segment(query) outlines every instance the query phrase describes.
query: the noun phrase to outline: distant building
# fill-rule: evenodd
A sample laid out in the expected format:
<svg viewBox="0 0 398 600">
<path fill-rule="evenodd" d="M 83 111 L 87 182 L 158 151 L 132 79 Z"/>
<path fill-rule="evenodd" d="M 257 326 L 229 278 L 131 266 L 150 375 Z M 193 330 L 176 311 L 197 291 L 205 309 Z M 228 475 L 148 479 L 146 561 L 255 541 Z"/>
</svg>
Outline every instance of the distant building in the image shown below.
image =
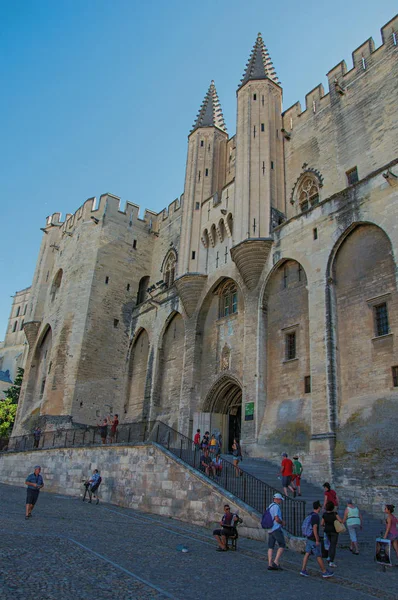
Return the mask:
<svg viewBox="0 0 398 600">
<path fill-rule="evenodd" d="M 282 88 L 260 34 L 256 41 L 237 91 L 237 131 L 229 138 L 214 82 L 210 84 L 189 137 L 184 193 L 159 214 L 146 210 L 140 219 L 138 206 L 128 202 L 123 210 L 118 197 L 107 193 L 97 203 L 91 198 L 62 222 L 58 213 L 47 218 L 23 329 L 30 347 L 14 436 L 24 432 L 32 415 L 40 415 L 45 428 L 48 424 L 93 423 L 110 412 L 118 412 L 121 421 L 161 420 L 189 436 L 197 428 L 222 431 L 226 448 L 237 435 L 249 455 L 276 456 L 281 448 L 298 449 L 307 456 L 306 473 L 325 478 L 332 474 L 335 452 L 366 452 L 386 437 L 372 434 L 374 424 L 386 433 L 396 431 L 398 388 L 398 296 L 397 292 L 398 212 L 398 128 L 397 95 L 398 67 L 397 16 L 382 28 L 382 43 L 377 49 L 370 38 L 353 52 L 353 66 L 348 70 L 344 60 L 328 72 L 328 93 L 321 84 L 307 94 L 303 110 L 299 102 L 282 112 Z M 346 434 L 354 422 L 366 423 L 349 442 Z"/>
<path fill-rule="evenodd" d="M 26 289 L 16 292 L 13 298 L 5 339 L 0 345 L 0 398 L 4 396 L 4 391 L 7 390 L 14 381 L 19 367 L 24 368 L 28 347 L 25 335 L 23 330 L 25 321 L 27 316 L 30 292 L 30 286 Z"/>
</svg>

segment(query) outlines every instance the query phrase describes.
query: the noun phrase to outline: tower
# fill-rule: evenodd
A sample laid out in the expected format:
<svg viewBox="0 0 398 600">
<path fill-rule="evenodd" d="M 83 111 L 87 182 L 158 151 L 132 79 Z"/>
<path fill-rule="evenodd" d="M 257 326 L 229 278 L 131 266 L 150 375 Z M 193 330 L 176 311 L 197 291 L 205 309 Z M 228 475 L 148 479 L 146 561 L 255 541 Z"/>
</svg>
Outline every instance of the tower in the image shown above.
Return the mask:
<svg viewBox="0 0 398 600">
<path fill-rule="evenodd" d="M 202 206 L 203 202 L 215 194 L 220 194 L 225 181 L 226 146 L 228 137 L 224 120 L 214 81 L 210 85 L 188 138 L 188 148 L 184 194 L 184 202 L 182 226 L 182 235 L 179 265 L 179 274 L 199 272 L 200 234 Z"/>
<path fill-rule="evenodd" d="M 237 115 L 236 188 L 235 244 L 248 239 L 269 238 L 270 232 L 272 208 L 284 213 L 283 146 L 282 132 L 282 91 L 268 51 L 259 32 L 237 92 Z"/>
</svg>

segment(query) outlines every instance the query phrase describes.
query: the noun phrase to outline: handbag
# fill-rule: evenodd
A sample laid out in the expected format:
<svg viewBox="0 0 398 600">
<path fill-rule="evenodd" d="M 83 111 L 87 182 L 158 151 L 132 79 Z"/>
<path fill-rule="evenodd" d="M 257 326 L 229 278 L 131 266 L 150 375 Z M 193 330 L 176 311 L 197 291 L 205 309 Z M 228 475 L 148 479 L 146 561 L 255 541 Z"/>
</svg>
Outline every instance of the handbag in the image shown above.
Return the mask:
<svg viewBox="0 0 398 600">
<path fill-rule="evenodd" d="M 346 529 L 345 525 L 336 519 L 334 522 L 334 526 L 336 533 L 343 533 L 347 530 Z"/>
</svg>

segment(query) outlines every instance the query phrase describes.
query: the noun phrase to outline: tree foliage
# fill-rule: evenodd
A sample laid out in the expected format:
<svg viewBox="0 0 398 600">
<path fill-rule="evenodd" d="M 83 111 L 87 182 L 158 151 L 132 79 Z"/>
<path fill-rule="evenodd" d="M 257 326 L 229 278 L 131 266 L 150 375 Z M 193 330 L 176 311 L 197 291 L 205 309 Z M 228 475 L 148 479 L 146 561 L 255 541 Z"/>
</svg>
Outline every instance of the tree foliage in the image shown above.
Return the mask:
<svg viewBox="0 0 398 600">
<path fill-rule="evenodd" d="M 8 437 L 12 430 L 15 419 L 16 411 L 18 406 L 10 398 L 6 398 L 0 401 L 0 437 Z"/>
<path fill-rule="evenodd" d="M 24 368 L 18 368 L 16 377 L 12 386 L 5 391 L 5 398 L 0 401 L 0 437 L 7 437 L 11 434 L 15 419 L 17 408 L 17 404 L 19 399 L 23 377 L 24 372 Z"/>
</svg>

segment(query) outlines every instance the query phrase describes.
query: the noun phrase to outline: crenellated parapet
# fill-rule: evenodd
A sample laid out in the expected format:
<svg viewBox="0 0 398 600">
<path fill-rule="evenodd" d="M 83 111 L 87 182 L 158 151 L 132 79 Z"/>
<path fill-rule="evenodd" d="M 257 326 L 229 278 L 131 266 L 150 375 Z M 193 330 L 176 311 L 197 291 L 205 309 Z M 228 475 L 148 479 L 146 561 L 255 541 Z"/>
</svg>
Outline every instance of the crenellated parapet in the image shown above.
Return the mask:
<svg viewBox="0 0 398 600">
<path fill-rule="evenodd" d="M 328 83 L 328 90 L 326 94 L 322 83 L 317 86 L 305 96 L 305 107 L 303 111 L 299 101 L 283 112 L 283 132 L 287 140 L 294 134 L 294 129 L 301 126 L 308 120 L 321 113 L 326 108 L 340 101 L 342 97 L 351 93 L 351 88 L 358 79 L 366 73 L 367 77 L 372 77 L 372 73 L 377 66 L 383 67 L 382 63 L 394 52 L 398 53 L 398 15 L 381 28 L 381 34 L 382 44 L 376 48 L 373 38 L 369 38 L 352 53 L 352 59 L 353 67 L 347 71 L 347 66 L 344 60 L 340 62 L 327 73 Z"/>
<path fill-rule="evenodd" d="M 98 203 L 96 197 L 89 198 L 73 214 L 67 213 L 63 222 L 61 219 L 61 213 L 57 212 L 47 217 L 45 226 L 42 230 L 46 232 L 51 228 L 58 227 L 63 235 L 72 235 L 74 230 L 79 223 L 92 220 L 96 224 L 106 221 L 107 217 L 118 220 L 130 227 L 136 223 L 147 224 L 149 232 L 158 233 L 165 224 L 178 217 L 180 213 L 180 209 L 182 205 L 183 195 L 172 202 L 164 209 L 158 213 L 145 208 L 143 219 L 139 216 L 140 210 L 139 206 L 131 202 L 127 201 L 122 209 L 121 199 L 117 196 L 109 193 L 100 196 Z"/>
</svg>

